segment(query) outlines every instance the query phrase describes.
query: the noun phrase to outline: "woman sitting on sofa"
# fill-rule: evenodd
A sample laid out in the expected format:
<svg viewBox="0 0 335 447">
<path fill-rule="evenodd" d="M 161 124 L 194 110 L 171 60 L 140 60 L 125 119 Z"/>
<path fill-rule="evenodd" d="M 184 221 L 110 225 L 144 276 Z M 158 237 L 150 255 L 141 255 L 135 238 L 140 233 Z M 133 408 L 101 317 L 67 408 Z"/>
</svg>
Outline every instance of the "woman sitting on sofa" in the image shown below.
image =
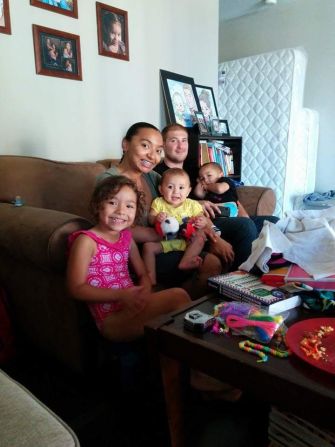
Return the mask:
<svg viewBox="0 0 335 447">
<path fill-rule="evenodd" d="M 160 240 L 155 231 L 148 227 L 147 216 L 152 200 L 159 195 L 158 187 L 161 176 L 152 170 L 160 162 L 163 149 L 163 142 L 161 133 L 156 127 L 148 123 L 138 122 L 129 128 L 122 142 L 123 156 L 119 165 L 110 167 L 99 179 L 109 176 L 123 175 L 132 179 L 140 190 L 144 192 L 146 212 L 140 226 L 132 229 L 134 240 L 139 243 Z M 226 259 L 227 263 L 231 263 L 234 257 L 234 251 L 238 250 L 238 247 L 234 247 L 228 242 L 220 238 L 213 232 L 209 232 L 208 236 L 210 241 L 212 253 L 207 254 L 199 271 L 200 282 L 205 287 L 208 277 L 220 273 L 222 268 L 220 259 L 213 253 L 220 254 L 221 259 Z M 190 276 L 190 272 L 178 270 L 177 266 L 183 253 L 178 252 L 157 255 L 157 272 L 158 282 L 170 285 L 179 285 Z M 250 226 L 250 234 L 246 234 L 248 227 L 244 227 L 244 234 L 237 238 L 242 244 L 249 244 L 251 249 L 251 242 L 256 236 L 254 228 Z M 203 292 L 197 283 L 197 290 L 199 294 Z"/>
</svg>

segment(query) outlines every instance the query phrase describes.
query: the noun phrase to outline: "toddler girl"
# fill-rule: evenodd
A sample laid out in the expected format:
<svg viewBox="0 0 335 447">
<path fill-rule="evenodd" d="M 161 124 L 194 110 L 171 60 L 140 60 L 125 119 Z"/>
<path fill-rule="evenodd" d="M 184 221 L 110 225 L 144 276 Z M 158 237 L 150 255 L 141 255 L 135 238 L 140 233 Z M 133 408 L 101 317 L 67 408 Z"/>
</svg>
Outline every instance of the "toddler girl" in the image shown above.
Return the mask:
<svg viewBox="0 0 335 447">
<path fill-rule="evenodd" d="M 145 323 L 156 316 L 171 312 L 185 306 L 191 300 L 184 290 L 178 288 L 170 289 L 155 293 L 151 293 L 151 285 L 137 247 L 133 240 L 129 229 L 140 216 L 142 211 L 142 195 L 131 180 L 123 176 L 109 177 L 98 183 L 93 194 L 90 205 L 91 212 L 97 223 L 94 227 L 87 231 L 82 230 L 74 233 L 70 236 L 70 250 L 67 273 L 68 288 L 72 296 L 79 300 L 86 301 L 98 328 L 105 337 L 113 341 L 128 341 L 143 335 Z M 129 271 L 128 262 L 130 261 L 138 283 L 134 285 Z"/>
</svg>

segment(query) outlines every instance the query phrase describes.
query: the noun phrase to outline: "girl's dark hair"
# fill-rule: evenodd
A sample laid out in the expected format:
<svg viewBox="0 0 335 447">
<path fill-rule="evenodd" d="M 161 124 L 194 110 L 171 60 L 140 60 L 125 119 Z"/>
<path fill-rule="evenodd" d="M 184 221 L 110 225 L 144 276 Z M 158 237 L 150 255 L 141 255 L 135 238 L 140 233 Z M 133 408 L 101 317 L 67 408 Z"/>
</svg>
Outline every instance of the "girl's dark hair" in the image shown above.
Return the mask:
<svg viewBox="0 0 335 447">
<path fill-rule="evenodd" d="M 93 217 L 96 223 L 98 222 L 99 212 L 101 208 L 101 204 L 106 200 L 118 193 L 124 186 L 128 186 L 130 188 L 135 192 L 137 200 L 136 201 L 136 210 L 135 223 L 141 218 L 144 210 L 144 195 L 142 191 L 139 191 L 135 183 L 127 177 L 119 175 L 120 176 L 109 176 L 99 182 L 96 186 L 91 198 L 89 206 L 89 210 Z"/>
<path fill-rule="evenodd" d="M 132 138 L 133 136 L 137 135 L 138 131 L 143 128 L 150 128 L 160 132 L 158 128 L 153 125 L 149 123 L 143 122 L 138 122 L 129 127 L 129 128 L 124 138 L 126 140 L 129 142 Z"/>
</svg>

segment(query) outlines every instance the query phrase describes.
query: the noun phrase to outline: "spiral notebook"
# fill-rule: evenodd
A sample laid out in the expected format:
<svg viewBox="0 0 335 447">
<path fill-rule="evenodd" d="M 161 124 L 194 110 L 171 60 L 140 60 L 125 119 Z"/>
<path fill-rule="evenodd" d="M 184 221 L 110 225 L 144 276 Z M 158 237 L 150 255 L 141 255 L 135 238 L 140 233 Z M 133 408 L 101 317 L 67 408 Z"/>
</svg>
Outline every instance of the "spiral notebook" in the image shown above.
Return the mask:
<svg viewBox="0 0 335 447">
<path fill-rule="evenodd" d="M 241 270 L 208 278 L 208 285 L 218 291 L 222 296 L 233 300 L 251 303 L 264 307 L 270 314 L 279 313 L 301 305 L 301 297 L 297 294 L 297 290 L 292 284 L 287 284 L 280 287 L 271 286 L 263 283 L 259 277 Z"/>
</svg>

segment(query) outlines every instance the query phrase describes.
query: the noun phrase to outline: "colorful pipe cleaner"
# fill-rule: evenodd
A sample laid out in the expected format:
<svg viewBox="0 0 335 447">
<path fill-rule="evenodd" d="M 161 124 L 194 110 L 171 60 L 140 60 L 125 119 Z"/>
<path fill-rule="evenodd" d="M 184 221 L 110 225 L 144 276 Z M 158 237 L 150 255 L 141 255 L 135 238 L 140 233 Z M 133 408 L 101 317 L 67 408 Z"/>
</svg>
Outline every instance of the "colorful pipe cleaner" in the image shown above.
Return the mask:
<svg viewBox="0 0 335 447">
<path fill-rule="evenodd" d="M 288 357 L 291 353 L 289 350 L 283 351 L 271 348 L 258 343 L 254 343 L 249 340 L 247 340 L 239 342 L 239 348 L 251 354 L 257 355 L 260 359 L 256 361 L 259 362 L 266 362 L 268 359 L 268 355 L 264 354 L 267 353 L 280 358 L 284 358 Z"/>
</svg>

